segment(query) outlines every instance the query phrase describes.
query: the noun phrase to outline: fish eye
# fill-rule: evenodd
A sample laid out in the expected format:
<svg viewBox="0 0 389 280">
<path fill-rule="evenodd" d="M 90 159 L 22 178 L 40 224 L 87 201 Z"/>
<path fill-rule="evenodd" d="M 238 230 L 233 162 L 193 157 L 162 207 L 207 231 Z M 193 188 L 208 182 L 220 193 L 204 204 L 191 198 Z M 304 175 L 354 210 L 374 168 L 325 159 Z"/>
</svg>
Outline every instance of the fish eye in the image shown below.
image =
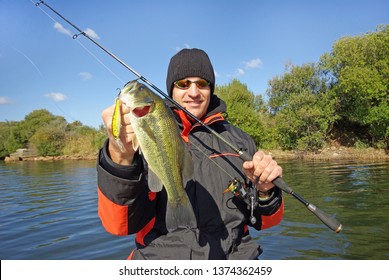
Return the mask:
<svg viewBox="0 0 389 280">
<path fill-rule="evenodd" d="M 138 88 L 140 91 L 145 89 L 146 88 L 142 85 Z"/>
</svg>

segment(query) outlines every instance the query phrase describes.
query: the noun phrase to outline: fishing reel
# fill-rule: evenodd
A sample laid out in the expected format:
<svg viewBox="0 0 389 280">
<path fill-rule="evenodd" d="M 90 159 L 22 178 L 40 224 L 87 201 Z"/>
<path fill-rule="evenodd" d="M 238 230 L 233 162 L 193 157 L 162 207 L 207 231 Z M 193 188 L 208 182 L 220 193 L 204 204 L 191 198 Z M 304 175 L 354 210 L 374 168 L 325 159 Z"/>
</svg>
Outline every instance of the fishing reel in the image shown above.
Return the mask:
<svg viewBox="0 0 389 280">
<path fill-rule="evenodd" d="M 247 208 L 250 212 L 250 222 L 251 224 L 255 224 L 257 220 L 254 216 L 254 211 L 258 205 L 258 194 L 256 188 L 251 186 L 247 186 L 246 184 L 242 184 L 239 179 L 235 178 L 229 182 L 229 185 L 227 189 L 223 191 L 223 194 L 229 192 L 233 193 L 233 195 L 247 204 Z"/>
</svg>

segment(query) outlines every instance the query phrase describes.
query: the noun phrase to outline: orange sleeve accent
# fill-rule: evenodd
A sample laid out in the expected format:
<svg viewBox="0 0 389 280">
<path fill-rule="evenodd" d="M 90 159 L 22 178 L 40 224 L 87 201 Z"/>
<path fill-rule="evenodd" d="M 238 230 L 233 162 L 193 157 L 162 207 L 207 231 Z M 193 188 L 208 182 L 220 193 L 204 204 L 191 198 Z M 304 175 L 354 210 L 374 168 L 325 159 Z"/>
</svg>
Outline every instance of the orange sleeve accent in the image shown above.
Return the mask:
<svg viewBox="0 0 389 280">
<path fill-rule="evenodd" d="M 111 201 L 103 194 L 98 187 L 98 214 L 101 220 L 104 227 L 109 233 L 117 235 L 128 235 L 128 207 L 116 204 Z"/>
<path fill-rule="evenodd" d="M 272 227 L 280 223 L 282 219 L 284 211 L 284 199 L 282 199 L 282 202 L 278 210 L 273 214 L 269 216 L 265 216 L 263 214 L 261 217 L 262 221 L 261 230 Z"/>
</svg>

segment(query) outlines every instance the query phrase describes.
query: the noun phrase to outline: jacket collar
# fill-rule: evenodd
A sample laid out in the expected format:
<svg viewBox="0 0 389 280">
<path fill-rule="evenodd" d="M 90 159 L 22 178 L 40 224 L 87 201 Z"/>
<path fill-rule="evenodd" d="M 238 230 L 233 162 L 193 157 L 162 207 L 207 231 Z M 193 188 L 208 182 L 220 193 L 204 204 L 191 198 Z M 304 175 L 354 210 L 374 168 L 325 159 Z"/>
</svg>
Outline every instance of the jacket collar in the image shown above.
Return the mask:
<svg viewBox="0 0 389 280">
<path fill-rule="evenodd" d="M 206 114 L 201 120 L 205 125 L 210 125 L 216 122 L 224 120 L 223 113 L 227 112 L 226 111 L 226 106 L 225 102 L 213 94 Z M 179 124 L 182 128 L 181 136 L 185 142 L 189 142 L 188 136 L 192 129 L 200 125 L 189 117 L 185 112 L 175 107 L 171 102 L 167 101 L 168 106 L 175 112 L 176 118 Z"/>
</svg>

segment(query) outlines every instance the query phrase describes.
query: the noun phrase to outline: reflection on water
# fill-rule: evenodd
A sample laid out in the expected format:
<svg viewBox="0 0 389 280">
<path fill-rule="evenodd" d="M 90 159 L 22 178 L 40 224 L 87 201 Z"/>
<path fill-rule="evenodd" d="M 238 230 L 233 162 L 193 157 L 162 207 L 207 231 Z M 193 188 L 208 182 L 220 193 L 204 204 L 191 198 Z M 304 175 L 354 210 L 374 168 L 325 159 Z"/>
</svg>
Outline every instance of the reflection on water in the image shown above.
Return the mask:
<svg viewBox="0 0 389 280">
<path fill-rule="evenodd" d="M 343 231 L 337 234 L 330 230 L 298 201 L 285 193 L 285 215 L 281 224 L 273 228 L 259 232 L 251 229 L 251 233 L 264 250 L 261 259 L 389 259 L 389 239 L 387 235 L 389 228 L 389 180 L 385 177 L 389 172 L 388 162 L 311 162 L 294 160 L 282 162 L 285 181 L 306 200 L 328 213 L 335 216 L 343 225 Z M 59 161 L 55 162 L 21 162 L 10 164 L 0 163 L 0 259 L 125 259 L 134 246 L 134 236 L 119 237 L 108 234 L 102 227 L 97 215 L 96 172 L 94 161 Z"/>
<path fill-rule="evenodd" d="M 336 217 L 343 225 L 343 231 L 337 234 L 330 230 L 324 225 L 298 201 L 289 195 L 285 194 L 285 214 L 283 222 L 278 226 L 268 231 L 259 232 L 257 236 L 265 250 L 262 257 L 268 259 L 389 259 L 389 239 L 386 233 L 389 229 L 388 215 L 389 211 L 389 182 L 386 177 L 389 171 L 388 162 L 327 162 L 288 161 L 282 163 L 284 170 L 284 179 L 301 195 L 308 201 L 326 212 Z"/>
</svg>

